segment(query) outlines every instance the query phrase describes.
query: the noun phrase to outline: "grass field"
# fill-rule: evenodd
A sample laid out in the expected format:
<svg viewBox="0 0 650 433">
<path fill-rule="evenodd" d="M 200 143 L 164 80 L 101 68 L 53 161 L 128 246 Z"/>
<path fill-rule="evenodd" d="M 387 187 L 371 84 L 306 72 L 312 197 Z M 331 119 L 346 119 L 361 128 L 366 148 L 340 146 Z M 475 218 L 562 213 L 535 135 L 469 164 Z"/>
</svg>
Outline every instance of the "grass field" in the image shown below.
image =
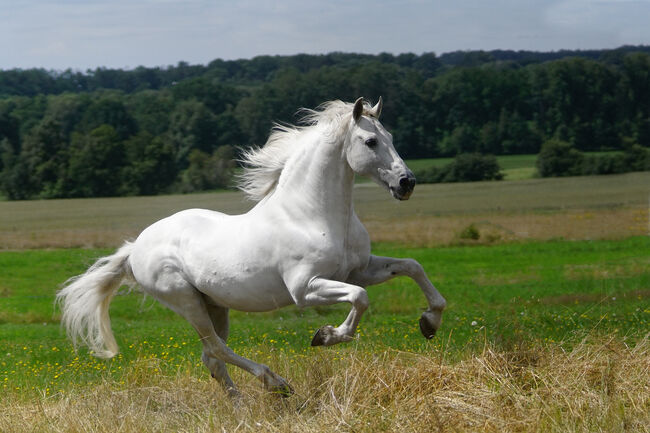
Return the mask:
<svg viewBox="0 0 650 433">
<path fill-rule="evenodd" d="M 537 158 L 535 153 L 530 155 L 503 155 L 497 156 L 497 160 L 501 168 L 505 180 L 515 180 L 530 179 L 534 177 L 536 173 L 535 163 Z M 411 170 L 416 171 L 424 169 L 432 166 L 441 167 L 453 161 L 455 158 L 442 158 L 428 159 L 407 160 L 406 162 Z"/>
<path fill-rule="evenodd" d="M 378 253 L 414 257 L 422 263 L 449 301 L 442 329 L 433 341 L 426 341 L 418 334 L 417 319 L 425 301 L 414 284 L 404 278 L 370 289 L 371 308 L 364 317 L 356 342 L 327 349 L 309 347 L 310 338 L 320 325 L 343 321 L 347 306 L 300 310 L 293 308 L 262 314 L 232 313 L 231 347 L 239 353 L 270 365 L 291 380 L 299 395 L 294 399 L 304 404 L 311 392 L 309 371 L 315 362 L 332 364 L 319 372 L 324 382 L 340 380 L 338 369 L 373 359 L 380 369 L 386 367 L 377 357 L 412 368 L 411 362 L 431 362 L 432 374 L 466 363 L 474 363 L 482 357 L 534 357 L 520 362 L 534 370 L 545 353 L 572 353 L 576 350 L 601 350 L 582 342 L 586 339 L 621 346 L 614 350 L 642 350 L 650 324 L 650 239 L 636 236 L 622 241 L 536 242 L 473 247 L 415 248 L 377 245 Z M 201 389 L 219 399 L 225 398 L 201 365 L 199 341 L 187 323 L 166 309 L 134 292 L 117 297 L 111 308 L 113 327 L 123 352 L 111 362 L 94 359 L 84 350 L 76 354 L 58 326 L 58 316 L 52 306 L 55 287 L 69 276 L 81 272 L 93 258 L 106 254 L 107 250 L 64 250 L 4 252 L 0 256 L 0 267 L 3 271 L 1 308 L 0 375 L 5 402 L 16 408 L 33 407 L 35 399 L 47 405 L 60 404 L 72 395 L 82 395 L 101 385 L 104 393 L 113 395 L 160 385 L 161 380 L 198 382 Z M 257 395 L 258 383 L 241 372 L 233 371 L 235 380 L 244 384 L 244 391 Z M 641 361 L 647 370 L 650 355 L 645 347 Z M 10 421 L 0 417 L 0 429 L 9 431 Z M 637 403 L 650 405 L 650 395 L 644 394 Z M 625 418 L 637 412 L 631 409 L 620 414 Z M 224 402 L 210 400 L 210 404 L 223 408 Z"/>
<path fill-rule="evenodd" d="M 648 211 L 650 172 L 613 176 L 418 186 L 412 200 L 402 203 L 391 201 L 386 192 L 372 185 L 358 185 L 355 206 L 374 238 L 374 253 L 418 259 L 449 303 L 440 331 L 431 342 L 420 337 L 417 320 L 426 302 L 416 285 L 406 278 L 369 288 L 371 303 L 353 343 L 326 348 L 308 347 L 314 332 L 320 325 L 341 323 L 348 311 L 347 305 L 302 310 L 291 308 L 261 314 L 232 313 L 230 345 L 236 352 L 267 364 L 293 384 L 297 394 L 287 400 L 265 394 L 256 379 L 231 367 L 230 372 L 245 394 L 241 408 L 234 408 L 200 362 L 201 345 L 187 322 L 137 292 L 117 295 L 110 310 L 121 353 L 111 361 L 96 360 L 83 348 L 76 354 L 58 325 L 59 313 L 52 305 L 57 286 L 154 220 L 186 207 L 215 208 L 235 213 L 250 207 L 237 192 L 183 196 L 0 203 L 0 309 L 0 432 L 47 431 L 122 432 L 151 431 L 284 431 L 307 432 L 352 431 L 558 431 L 650 431 L 650 247 Z M 480 239 L 465 239 L 460 235 L 470 225 L 477 227 Z"/>
<path fill-rule="evenodd" d="M 527 155 L 502 155 L 496 156 L 505 180 L 516 180 L 531 179 L 539 176 L 536 167 L 537 154 L 529 154 Z M 453 161 L 455 158 L 434 158 L 428 159 L 406 160 L 407 164 L 411 170 L 416 171 L 424 169 L 432 166 L 441 167 Z M 588 152 L 587 155 L 602 155 L 620 153 L 620 151 L 605 151 L 601 152 Z"/>
</svg>

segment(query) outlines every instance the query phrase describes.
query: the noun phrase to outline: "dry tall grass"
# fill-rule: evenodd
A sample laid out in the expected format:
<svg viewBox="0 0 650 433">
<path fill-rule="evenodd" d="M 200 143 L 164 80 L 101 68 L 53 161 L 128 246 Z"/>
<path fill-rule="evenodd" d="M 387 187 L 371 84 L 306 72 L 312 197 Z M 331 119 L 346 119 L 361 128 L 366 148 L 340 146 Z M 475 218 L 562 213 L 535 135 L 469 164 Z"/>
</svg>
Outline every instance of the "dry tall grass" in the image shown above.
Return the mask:
<svg viewBox="0 0 650 433">
<path fill-rule="evenodd" d="M 650 234 L 650 171 L 620 175 L 540 179 L 503 182 L 480 182 L 452 184 L 418 185 L 412 198 L 405 203 L 392 200 L 385 190 L 373 184 L 358 184 L 355 193 L 355 208 L 368 228 L 373 240 L 424 246 L 447 245 L 458 241 L 457 234 L 470 224 L 474 224 L 481 232 L 480 242 L 498 242 L 515 240 L 561 238 L 572 239 L 615 239 Z M 244 201 L 242 194 L 235 192 L 220 192 L 188 195 L 94 199 L 0 202 L 0 249 L 91 247 L 117 247 L 126 239 L 135 237 L 148 225 L 179 210 L 195 207 L 214 209 L 233 214 L 247 211 L 254 203 Z"/>
<path fill-rule="evenodd" d="M 609 240 L 622 239 L 632 236 L 641 236 L 650 234 L 650 210 L 646 207 L 627 207 L 611 209 L 568 210 L 544 213 L 500 213 L 442 216 L 415 216 L 407 215 L 401 219 L 386 219 L 380 216 L 366 218 L 364 221 L 373 241 L 402 243 L 412 246 L 442 246 L 460 243 L 477 244 L 488 244 L 517 241 L 562 239 L 571 240 Z M 465 240 L 459 235 L 471 225 L 475 227 L 481 237 L 475 240 Z"/>
<path fill-rule="evenodd" d="M 339 360 L 331 350 L 320 350 L 310 359 L 294 360 L 280 353 L 270 363 L 279 367 L 279 373 L 289 377 L 298 394 L 286 400 L 266 394 L 255 380 L 235 372 L 236 381 L 243 384 L 244 398 L 239 408 L 234 408 L 212 381 L 182 371 L 172 378 L 153 375 L 150 361 L 135 363 L 125 375 L 125 385 L 107 381 L 95 387 L 71 390 L 64 395 L 28 399 L 15 395 L 6 397 L 0 405 L 0 431 L 7 432 L 245 432 L 249 431 L 294 432 L 524 432 L 539 431 L 562 432 L 650 432 L 650 340 L 647 336 L 629 347 L 618 338 L 585 341 L 564 352 L 558 345 L 507 351 L 487 346 L 481 354 L 458 361 L 446 360 L 441 352 L 428 355 L 394 352 L 374 354 L 352 351 Z"/>
</svg>

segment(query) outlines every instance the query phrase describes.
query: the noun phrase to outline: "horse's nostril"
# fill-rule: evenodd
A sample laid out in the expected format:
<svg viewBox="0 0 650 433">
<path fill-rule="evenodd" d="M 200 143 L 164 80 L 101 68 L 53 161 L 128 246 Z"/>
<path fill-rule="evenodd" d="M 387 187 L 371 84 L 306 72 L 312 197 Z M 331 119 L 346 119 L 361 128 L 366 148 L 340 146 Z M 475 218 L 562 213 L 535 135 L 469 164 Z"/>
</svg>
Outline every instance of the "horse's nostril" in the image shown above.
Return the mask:
<svg viewBox="0 0 650 433">
<path fill-rule="evenodd" d="M 405 176 L 401 178 L 400 177 L 399 183 L 400 187 L 404 190 L 410 191 L 414 189 L 415 183 L 415 178 L 413 177 Z"/>
</svg>

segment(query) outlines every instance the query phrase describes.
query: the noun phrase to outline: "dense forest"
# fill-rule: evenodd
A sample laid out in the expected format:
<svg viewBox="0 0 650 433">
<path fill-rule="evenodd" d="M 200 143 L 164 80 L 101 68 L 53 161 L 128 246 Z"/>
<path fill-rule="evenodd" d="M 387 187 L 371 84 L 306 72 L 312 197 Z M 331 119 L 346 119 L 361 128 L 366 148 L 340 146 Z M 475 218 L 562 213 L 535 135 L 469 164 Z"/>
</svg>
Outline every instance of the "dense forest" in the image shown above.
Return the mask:
<svg viewBox="0 0 650 433">
<path fill-rule="evenodd" d="M 315 107 L 328 99 L 354 100 L 360 95 L 375 101 L 381 94 L 385 100 L 382 121 L 393 134 L 396 147 L 404 158 L 451 156 L 462 154 L 538 154 L 545 143 L 558 143 L 575 152 L 650 148 L 650 47 L 625 46 L 615 50 L 567 51 L 547 53 L 504 51 L 479 51 L 432 54 L 371 55 L 336 53 L 322 55 L 262 56 L 247 60 L 216 60 L 206 65 L 191 65 L 182 62 L 174 66 L 126 70 L 101 68 L 86 71 L 0 70 L 0 193 L 10 199 L 156 194 L 162 192 L 188 192 L 224 186 L 230 181 L 236 148 L 263 144 L 273 122 L 295 122 L 298 107 Z"/>
</svg>

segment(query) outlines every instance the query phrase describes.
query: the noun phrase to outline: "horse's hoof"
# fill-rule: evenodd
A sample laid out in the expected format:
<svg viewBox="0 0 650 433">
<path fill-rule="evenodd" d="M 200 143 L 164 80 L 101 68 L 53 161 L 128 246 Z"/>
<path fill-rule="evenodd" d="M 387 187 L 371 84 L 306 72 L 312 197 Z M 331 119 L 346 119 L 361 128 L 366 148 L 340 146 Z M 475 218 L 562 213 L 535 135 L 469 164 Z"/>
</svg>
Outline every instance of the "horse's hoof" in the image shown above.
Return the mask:
<svg viewBox="0 0 650 433">
<path fill-rule="evenodd" d="M 323 331 L 322 333 L 322 328 L 318 329 L 311 342 L 311 346 L 320 346 L 324 345 L 325 339 Z"/>
<path fill-rule="evenodd" d="M 435 336 L 436 330 L 432 325 L 428 319 L 423 315 L 422 316 L 419 321 L 419 324 L 420 330 L 423 336 L 427 339 L 431 339 Z"/>
<path fill-rule="evenodd" d="M 270 388 L 269 390 L 270 392 L 278 395 L 283 398 L 287 398 L 293 395 L 295 391 L 294 390 L 288 383 L 283 383 L 285 384 L 275 386 Z"/>
<path fill-rule="evenodd" d="M 266 372 L 264 375 L 262 380 L 267 391 L 278 395 L 282 397 L 287 397 L 291 396 L 294 392 L 293 388 L 291 387 L 285 379 L 273 372 L 266 367 Z"/>
<path fill-rule="evenodd" d="M 334 328 L 330 325 L 326 325 L 318 329 L 311 342 L 311 346 L 317 346 L 330 345 L 330 341 L 333 333 Z"/>
</svg>

